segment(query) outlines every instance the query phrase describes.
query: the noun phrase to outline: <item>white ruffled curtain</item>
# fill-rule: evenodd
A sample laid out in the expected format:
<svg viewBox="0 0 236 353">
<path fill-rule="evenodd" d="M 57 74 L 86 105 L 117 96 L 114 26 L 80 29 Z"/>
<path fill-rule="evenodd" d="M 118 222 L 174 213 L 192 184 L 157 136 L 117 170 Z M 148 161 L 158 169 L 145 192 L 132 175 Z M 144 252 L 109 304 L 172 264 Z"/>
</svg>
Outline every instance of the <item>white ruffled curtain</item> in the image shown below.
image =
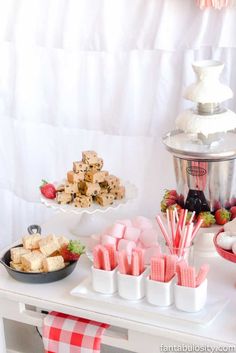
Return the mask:
<svg viewBox="0 0 236 353">
<path fill-rule="evenodd" d="M 53 211 L 45 209 L 39 202 L 38 186 L 42 177 L 52 181 L 62 179 L 74 160 L 79 159 L 82 150 L 93 148 L 105 159 L 105 168 L 137 185 L 139 193 L 135 206 L 139 214 L 153 216 L 158 210 L 163 189 L 175 186 L 171 156 L 164 149 L 161 140 L 163 134 L 174 127 L 174 121 L 178 112 L 189 104 L 182 99 L 182 89 L 195 79 L 190 65 L 193 60 L 215 58 L 227 64 L 221 79 L 236 92 L 236 8 L 230 8 L 219 11 L 213 9 L 201 11 L 192 0 L 0 0 L 0 180 L 1 196 L 0 229 L 0 248 L 20 237 L 29 223 L 40 223 L 54 215 Z M 233 99 L 228 105 L 236 111 L 236 103 Z"/>
</svg>

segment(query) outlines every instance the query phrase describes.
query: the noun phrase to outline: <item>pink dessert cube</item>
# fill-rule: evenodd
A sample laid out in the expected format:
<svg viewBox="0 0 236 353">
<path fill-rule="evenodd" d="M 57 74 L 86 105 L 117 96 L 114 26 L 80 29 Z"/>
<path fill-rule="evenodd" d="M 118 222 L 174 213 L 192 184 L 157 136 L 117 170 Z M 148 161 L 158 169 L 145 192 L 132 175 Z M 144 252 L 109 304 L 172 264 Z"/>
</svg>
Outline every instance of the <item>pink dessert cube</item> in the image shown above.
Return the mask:
<svg viewBox="0 0 236 353">
<path fill-rule="evenodd" d="M 110 227 L 106 230 L 106 233 L 112 236 L 112 237 L 119 238 L 123 238 L 124 233 L 125 229 L 125 226 L 124 225 L 119 223 L 116 223 Z"/>
<path fill-rule="evenodd" d="M 89 239 L 88 244 L 88 248 L 91 252 L 95 246 L 99 244 L 100 244 L 101 240 L 100 234 L 92 234 Z"/>
<path fill-rule="evenodd" d="M 156 245 L 157 243 L 158 235 L 156 230 L 152 228 L 153 229 L 146 229 L 142 231 L 140 236 L 140 240 L 145 247 L 151 247 Z"/>
<path fill-rule="evenodd" d="M 144 263 L 146 264 L 150 264 L 150 261 L 152 257 L 155 257 L 160 255 L 161 253 L 161 249 L 159 245 L 157 245 L 152 247 L 151 247 L 144 250 Z"/>
<path fill-rule="evenodd" d="M 125 219 L 121 220 L 117 220 L 116 223 L 123 224 L 125 226 L 132 226 L 132 221 L 129 219 Z"/>
<path fill-rule="evenodd" d="M 147 218 L 142 216 L 138 216 L 134 218 L 132 222 L 133 226 L 139 228 L 143 230 L 144 229 L 148 229 L 153 228 L 153 225 L 150 219 Z"/>
<path fill-rule="evenodd" d="M 113 244 L 116 248 L 117 244 L 117 238 L 113 237 L 109 235 L 104 234 L 102 235 L 101 236 L 101 244 L 104 245 L 109 244 Z"/>
<path fill-rule="evenodd" d="M 124 235 L 124 239 L 130 240 L 136 242 L 137 242 L 140 236 L 141 232 L 142 231 L 138 228 L 132 227 L 126 227 Z"/>
<path fill-rule="evenodd" d="M 127 255 L 131 255 L 132 254 L 132 250 L 136 248 L 136 243 L 134 241 L 130 241 L 125 239 L 121 239 L 118 244 L 118 251 L 120 251 L 125 250 L 127 254 Z"/>
</svg>

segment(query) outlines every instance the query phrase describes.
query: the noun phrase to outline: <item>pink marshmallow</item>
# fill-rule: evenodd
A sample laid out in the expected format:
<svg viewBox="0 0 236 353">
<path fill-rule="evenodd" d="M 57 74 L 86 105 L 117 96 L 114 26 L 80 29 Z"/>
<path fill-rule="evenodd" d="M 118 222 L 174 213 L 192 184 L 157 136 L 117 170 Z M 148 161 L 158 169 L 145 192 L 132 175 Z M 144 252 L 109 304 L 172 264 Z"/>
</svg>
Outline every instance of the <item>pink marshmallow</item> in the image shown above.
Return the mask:
<svg viewBox="0 0 236 353">
<path fill-rule="evenodd" d="M 157 245 L 146 249 L 145 251 L 144 249 L 144 262 L 146 265 L 151 263 L 150 262 L 152 257 L 156 257 L 161 254 L 161 249 L 159 245 Z"/>
<path fill-rule="evenodd" d="M 117 238 L 111 236 L 106 234 L 103 234 L 101 237 L 101 244 L 104 245 L 111 244 L 115 246 L 116 248 L 117 244 Z"/>
<path fill-rule="evenodd" d="M 118 238 L 123 238 L 124 233 L 125 229 L 125 226 L 124 225 L 119 223 L 115 223 L 114 225 L 110 227 L 106 230 L 106 234 L 108 234 L 113 237 Z"/>
<path fill-rule="evenodd" d="M 142 231 L 138 228 L 132 227 L 126 227 L 124 235 L 124 239 L 130 240 L 136 242 L 137 242 L 140 236 L 141 232 Z"/>
<path fill-rule="evenodd" d="M 127 254 L 127 255 L 131 255 L 132 251 L 132 250 L 136 248 L 136 243 L 134 241 L 130 241 L 126 239 L 121 239 L 118 244 L 118 251 L 120 251 L 125 250 Z"/>
<path fill-rule="evenodd" d="M 128 227 L 132 226 L 132 221 L 129 219 L 125 219 L 121 220 L 117 220 L 116 223 L 123 224 L 124 226 L 128 226 Z"/>
<path fill-rule="evenodd" d="M 142 242 L 139 240 L 137 243 L 137 247 L 142 249 L 146 249 L 145 248 Z"/>
<path fill-rule="evenodd" d="M 145 247 L 151 247 L 157 244 L 158 235 L 156 230 L 154 229 L 146 229 L 142 231 L 140 236 L 140 240 L 144 246 Z"/>
<path fill-rule="evenodd" d="M 132 222 L 133 226 L 139 228 L 143 230 L 144 229 L 148 229 L 153 228 L 153 226 L 152 222 L 147 218 L 142 216 L 138 216 L 134 218 Z"/>
<path fill-rule="evenodd" d="M 100 234 L 92 234 L 89 239 L 88 244 L 88 248 L 91 252 L 95 246 L 99 244 L 100 244 L 101 240 Z"/>
</svg>

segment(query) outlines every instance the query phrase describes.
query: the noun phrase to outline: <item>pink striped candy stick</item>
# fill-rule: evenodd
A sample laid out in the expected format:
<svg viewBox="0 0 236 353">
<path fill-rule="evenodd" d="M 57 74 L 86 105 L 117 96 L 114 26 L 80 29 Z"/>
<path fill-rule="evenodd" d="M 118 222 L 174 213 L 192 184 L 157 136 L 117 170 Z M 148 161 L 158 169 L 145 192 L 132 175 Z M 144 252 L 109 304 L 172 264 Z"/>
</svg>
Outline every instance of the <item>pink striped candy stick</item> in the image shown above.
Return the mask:
<svg viewBox="0 0 236 353">
<path fill-rule="evenodd" d="M 156 219 L 157 221 L 164 237 L 167 245 L 171 253 L 173 253 L 173 251 L 171 243 L 167 232 L 162 221 L 160 216 L 158 215 L 157 214 Z"/>
<path fill-rule="evenodd" d="M 209 265 L 207 264 L 205 264 L 201 266 L 198 274 L 196 278 L 196 287 L 198 287 L 206 278 L 209 271 Z"/>
<path fill-rule="evenodd" d="M 188 210 L 186 208 L 184 211 L 184 215 L 182 224 L 181 229 L 184 229 L 186 224 Z"/>
<path fill-rule="evenodd" d="M 110 261 L 109 252 L 103 245 L 101 249 L 103 261 L 103 270 L 107 271 L 111 271 L 111 266 Z"/>
<path fill-rule="evenodd" d="M 109 254 L 111 270 L 113 270 L 117 265 L 116 247 L 114 244 L 107 244 L 106 243 L 105 248 L 108 250 Z"/>
<path fill-rule="evenodd" d="M 174 246 L 174 241 L 176 232 L 175 227 L 175 216 L 173 211 L 171 209 L 170 211 L 170 216 L 171 228 L 172 242 L 172 246 Z"/>
<path fill-rule="evenodd" d="M 184 215 L 184 211 L 185 210 L 181 209 L 179 218 L 177 226 L 177 228 L 175 236 L 174 247 L 177 248 L 179 247 L 179 244 L 181 235 L 180 230 L 181 232 L 183 221 Z"/>
<path fill-rule="evenodd" d="M 145 269 L 144 262 L 144 250 L 140 248 L 136 248 L 133 250 L 133 254 L 134 252 L 138 253 L 139 259 L 139 266 L 140 274 L 143 273 L 144 269 Z"/>
<path fill-rule="evenodd" d="M 179 247 L 177 249 L 177 254 L 180 258 L 183 254 L 183 251 L 185 240 L 187 234 L 187 230 L 188 226 L 186 227 L 184 228 L 186 229 L 180 230 L 181 238 L 180 236 Z"/>
<path fill-rule="evenodd" d="M 203 222 L 203 220 L 201 219 L 199 219 L 196 224 L 193 230 L 192 235 L 191 241 L 193 241 L 193 240 L 197 234 L 197 233 L 201 226 Z"/>
<path fill-rule="evenodd" d="M 102 269 L 102 264 L 103 262 L 101 248 L 102 246 L 100 245 L 96 245 L 93 250 L 93 256 L 94 268 L 98 269 Z"/>
<path fill-rule="evenodd" d="M 128 258 L 125 250 L 124 250 L 120 252 L 118 252 L 118 268 L 120 273 L 123 274 L 129 274 L 130 272 L 130 266 L 128 262 Z"/>
<path fill-rule="evenodd" d="M 188 223 L 190 223 L 188 224 L 192 223 L 196 213 L 197 212 L 193 211 Z"/>
<path fill-rule="evenodd" d="M 138 276 L 140 275 L 140 271 L 139 256 L 138 252 L 134 252 L 132 253 L 131 264 L 131 274 L 134 276 Z"/>
</svg>

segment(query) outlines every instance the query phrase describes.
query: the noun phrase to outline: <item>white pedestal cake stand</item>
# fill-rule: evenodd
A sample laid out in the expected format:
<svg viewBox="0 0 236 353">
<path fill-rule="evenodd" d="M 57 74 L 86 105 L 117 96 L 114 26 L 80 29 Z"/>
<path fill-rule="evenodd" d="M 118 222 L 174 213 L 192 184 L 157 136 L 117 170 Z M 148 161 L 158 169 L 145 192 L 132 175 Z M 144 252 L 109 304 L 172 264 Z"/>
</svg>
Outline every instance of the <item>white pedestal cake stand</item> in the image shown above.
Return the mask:
<svg viewBox="0 0 236 353">
<path fill-rule="evenodd" d="M 53 209 L 58 212 L 63 212 L 64 214 L 80 216 L 79 220 L 77 221 L 75 225 L 73 224 L 70 230 L 72 234 L 81 237 L 89 236 L 94 233 L 97 233 L 103 229 L 111 223 L 113 222 L 110 220 L 111 214 L 116 210 L 122 206 L 126 205 L 137 197 L 138 192 L 136 186 L 128 182 L 123 182 L 122 185 L 124 185 L 126 190 L 126 194 L 124 199 L 120 200 L 115 200 L 113 204 L 105 207 L 99 205 L 94 203 L 88 208 L 77 208 L 70 204 L 66 205 L 61 205 L 57 203 L 55 199 L 53 200 L 41 196 L 41 202 L 46 206 Z M 106 212 L 106 217 L 103 216 Z M 89 235 L 88 232 L 88 227 L 89 229 Z"/>
</svg>

